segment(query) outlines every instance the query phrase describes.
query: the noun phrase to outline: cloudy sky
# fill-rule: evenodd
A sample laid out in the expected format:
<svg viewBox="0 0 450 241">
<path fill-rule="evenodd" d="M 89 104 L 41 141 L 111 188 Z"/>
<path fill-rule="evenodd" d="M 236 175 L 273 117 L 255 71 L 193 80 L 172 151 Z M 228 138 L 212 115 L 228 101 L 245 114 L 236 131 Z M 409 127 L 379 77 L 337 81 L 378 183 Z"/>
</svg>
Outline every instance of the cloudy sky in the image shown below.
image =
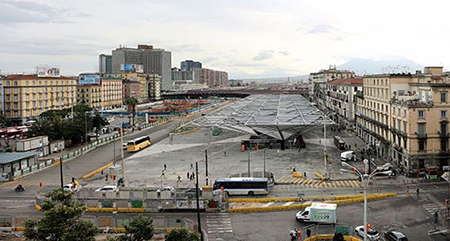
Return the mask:
<svg viewBox="0 0 450 241">
<path fill-rule="evenodd" d="M 228 71 L 231 78 L 245 78 L 301 75 L 324 68 L 331 64 L 341 64 L 352 58 L 382 59 L 391 58 L 407 58 L 424 65 L 450 65 L 448 50 L 450 29 L 448 14 L 450 2 L 429 0 L 425 1 L 378 0 L 374 1 L 260 0 L 130 0 L 126 1 L 106 0 L 34 0 L 30 1 L 0 0 L 0 68 L 3 73 L 13 73 L 32 72 L 37 64 L 60 65 L 62 73 L 67 75 L 87 71 L 96 71 L 98 64 L 98 54 L 109 53 L 119 45 L 133 47 L 139 44 L 149 44 L 172 51 L 172 65 L 178 68 L 181 60 L 192 59 L 203 62 L 204 67 Z"/>
</svg>

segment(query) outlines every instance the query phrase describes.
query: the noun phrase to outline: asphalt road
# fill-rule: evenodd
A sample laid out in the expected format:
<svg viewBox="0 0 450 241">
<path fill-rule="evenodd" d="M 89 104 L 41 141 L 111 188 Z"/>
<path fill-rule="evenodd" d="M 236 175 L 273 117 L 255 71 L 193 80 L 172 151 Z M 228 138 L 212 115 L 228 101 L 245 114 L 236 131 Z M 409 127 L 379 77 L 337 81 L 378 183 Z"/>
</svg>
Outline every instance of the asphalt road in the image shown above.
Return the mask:
<svg viewBox="0 0 450 241">
<path fill-rule="evenodd" d="M 5 198 L 9 197 L 12 199 L 34 199 L 35 192 L 39 190 L 39 183 L 42 182 L 43 187 L 51 187 L 60 185 L 60 166 L 53 166 L 36 173 L 11 182 L 0 184 L 0 197 L 0 209 Z M 109 163 L 113 160 L 115 152 L 116 160 L 120 160 L 120 151 L 121 149 L 120 140 L 118 140 L 114 143 L 110 143 L 102 146 L 79 157 L 63 163 L 64 183 L 70 182 L 71 177 L 80 178 L 84 175 Z M 165 124 L 157 126 L 141 131 L 137 131 L 124 137 L 124 142 L 142 135 L 150 135 L 153 143 L 155 143 L 167 137 L 170 132 L 176 127 L 176 125 L 187 120 L 187 119 L 178 119 Z M 25 191 L 21 193 L 17 193 L 13 190 L 20 183 L 25 189 Z M 125 152 L 124 154 L 125 158 L 132 154 Z"/>
</svg>

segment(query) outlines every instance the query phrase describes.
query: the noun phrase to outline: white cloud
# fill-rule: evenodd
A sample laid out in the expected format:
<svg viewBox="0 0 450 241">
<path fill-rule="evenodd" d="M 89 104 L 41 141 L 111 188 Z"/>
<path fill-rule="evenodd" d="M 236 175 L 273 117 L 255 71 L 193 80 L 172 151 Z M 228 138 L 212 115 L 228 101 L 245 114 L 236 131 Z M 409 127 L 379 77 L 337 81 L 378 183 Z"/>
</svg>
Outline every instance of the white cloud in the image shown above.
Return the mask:
<svg viewBox="0 0 450 241">
<path fill-rule="evenodd" d="M 124 1 L 114 0 L 86 1 L 25 0 L 21 1 L 5 0 L 0 2 L 0 68 L 5 72 L 28 70 L 41 63 L 61 65 L 63 74 L 73 74 L 94 69 L 98 61 L 98 54 L 107 53 L 120 45 L 133 46 L 140 44 L 149 44 L 172 51 L 172 62 L 175 67 L 184 59 L 204 60 L 204 67 L 227 70 L 233 78 L 244 76 L 260 76 L 276 74 L 304 74 L 326 67 L 330 64 L 340 65 L 348 58 L 380 58 L 384 56 L 400 56 L 425 64 L 450 64 L 450 57 L 445 51 L 450 34 L 446 11 L 450 3 L 435 0 L 431 0 L 424 4 L 404 0 L 394 1 L 381 0 L 372 2 L 351 0 L 336 1 L 292 0 L 279 1 L 241 0 L 219 1 L 200 0 L 192 1 L 174 0 L 170 1 L 140 0 Z"/>
</svg>

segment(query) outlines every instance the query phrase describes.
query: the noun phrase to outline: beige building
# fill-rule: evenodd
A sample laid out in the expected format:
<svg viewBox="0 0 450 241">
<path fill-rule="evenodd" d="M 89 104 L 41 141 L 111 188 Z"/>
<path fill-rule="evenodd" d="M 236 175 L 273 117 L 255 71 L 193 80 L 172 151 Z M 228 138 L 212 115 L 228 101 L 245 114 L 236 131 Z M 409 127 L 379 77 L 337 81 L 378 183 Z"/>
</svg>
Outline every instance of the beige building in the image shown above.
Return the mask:
<svg viewBox="0 0 450 241">
<path fill-rule="evenodd" d="M 355 74 L 355 73 L 351 71 L 342 70 L 338 70 L 337 71 L 336 66 L 332 65 L 327 69 L 318 71 L 320 72 L 310 73 L 308 81 L 309 81 L 309 94 L 312 98 L 316 92 L 320 90 L 315 90 L 316 86 L 315 83 L 324 83 L 337 79 L 347 79 L 354 78 Z"/>
<path fill-rule="evenodd" d="M 1 95 L 2 111 L 4 115 L 11 118 L 19 124 L 38 117 L 42 113 L 49 110 L 54 110 L 68 108 L 76 104 L 76 79 L 67 77 L 38 77 L 35 75 L 10 75 L 1 79 L 2 90 L 0 92 Z"/>
<path fill-rule="evenodd" d="M 80 104 L 87 105 L 98 110 L 110 109 L 114 107 L 118 107 L 123 105 L 123 97 L 122 90 L 123 92 L 122 78 L 117 78 L 110 77 L 106 78 L 101 78 L 100 84 L 82 85 L 77 85 L 77 103 Z"/>
<path fill-rule="evenodd" d="M 147 102 L 149 100 L 161 100 L 161 77 L 155 74 L 133 73 L 117 73 L 115 74 L 108 74 L 104 76 L 107 77 L 120 78 L 125 80 L 138 81 L 140 84 L 140 96 L 139 101 L 143 102 Z"/>
<path fill-rule="evenodd" d="M 356 95 L 356 94 L 362 90 L 363 80 L 362 78 L 352 78 L 350 79 L 338 79 L 326 82 L 325 87 L 326 95 L 325 93 L 324 103 L 326 107 L 328 115 L 333 119 L 336 123 L 349 128 L 353 128 L 355 124 Z"/>
<path fill-rule="evenodd" d="M 450 85 L 450 77 L 442 72 L 442 67 L 426 67 L 424 73 L 418 71 L 414 74 L 390 74 L 366 76 L 363 81 L 364 87 L 364 95 L 358 99 L 357 109 L 357 134 L 361 137 L 382 156 L 397 164 L 411 176 L 416 176 L 419 172 L 423 172 L 426 166 L 437 166 L 441 168 L 448 165 L 449 153 L 448 115 L 450 111 L 449 95 Z"/>
</svg>

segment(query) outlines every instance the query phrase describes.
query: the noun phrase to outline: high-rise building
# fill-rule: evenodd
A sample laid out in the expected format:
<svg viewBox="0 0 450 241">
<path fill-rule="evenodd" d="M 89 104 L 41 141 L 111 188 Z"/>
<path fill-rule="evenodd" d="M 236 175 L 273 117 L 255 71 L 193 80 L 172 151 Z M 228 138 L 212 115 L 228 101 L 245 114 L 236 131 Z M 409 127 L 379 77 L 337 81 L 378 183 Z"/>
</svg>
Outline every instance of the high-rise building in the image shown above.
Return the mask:
<svg viewBox="0 0 450 241">
<path fill-rule="evenodd" d="M 192 71 L 194 69 L 198 69 L 202 68 L 202 63 L 200 62 L 195 61 L 191 60 L 185 60 L 180 63 L 180 66 L 181 70 Z"/>
<path fill-rule="evenodd" d="M 199 73 L 200 79 L 199 83 L 208 85 L 210 87 L 220 87 L 227 86 L 228 84 L 228 73 L 224 71 L 219 71 L 210 69 L 202 68 Z"/>
<path fill-rule="evenodd" d="M 99 73 L 101 74 L 105 74 L 112 73 L 112 55 L 108 55 L 103 54 L 99 55 Z"/>
<path fill-rule="evenodd" d="M 19 124 L 24 123 L 39 116 L 42 113 L 49 110 L 55 110 L 67 108 L 76 105 L 76 79 L 68 77 L 37 77 L 37 75 L 9 75 L 1 79 L 1 85 L 4 87 L 0 97 L 3 103 L 4 115 L 11 118 L 15 122 Z"/>
<path fill-rule="evenodd" d="M 112 51 L 112 69 L 113 73 L 119 73 L 122 71 L 121 66 L 125 64 L 136 64 L 143 65 L 143 72 L 147 74 L 156 74 L 161 76 L 161 84 L 162 90 L 170 90 L 172 86 L 171 61 L 171 52 L 163 49 L 156 49 L 149 45 L 138 45 L 138 48 L 128 48 L 122 47 Z"/>
</svg>

